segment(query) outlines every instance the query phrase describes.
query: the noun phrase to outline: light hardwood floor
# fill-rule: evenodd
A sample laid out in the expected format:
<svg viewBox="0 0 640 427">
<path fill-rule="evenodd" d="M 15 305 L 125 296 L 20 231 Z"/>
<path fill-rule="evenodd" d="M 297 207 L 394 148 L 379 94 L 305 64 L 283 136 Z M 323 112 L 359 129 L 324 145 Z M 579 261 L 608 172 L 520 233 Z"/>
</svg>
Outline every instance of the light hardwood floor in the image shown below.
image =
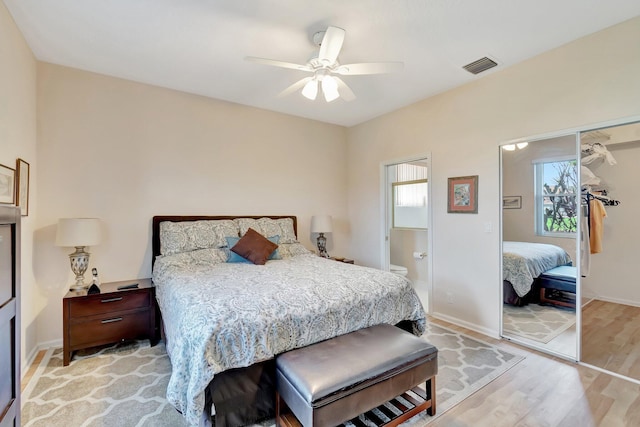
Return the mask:
<svg viewBox="0 0 640 427">
<path fill-rule="evenodd" d="M 429 427 L 515 427 L 557 426 L 562 427 L 625 427 L 640 426 L 640 385 L 582 366 L 524 348 L 505 340 L 497 340 L 438 319 L 429 319 L 435 323 L 498 346 L 511 352 L 524 355 L 525 359 L 501 376 L 435 420 Z M 23 380 L 23 389 L 39 363 L 37 357 Z M 41 360 L 44 351 L 37 355 Z"/>
<path fill-rule="evenodd" d="M 503 348 L 526 356 L 524 360 L 500 377 L 431 423 L 428 427 L 444 427 L 485 426 L 490 427 L 537 426 L 587 427 L 592 426 L 612 427 L 619 426 L 640 426 L 640 385 L 579 365 L 524 348 L 505 340 L 497 340 L 433 318 L 433 322 Z"/>
<path fill-rule="evenodd" d="M 583 308 L 582 341 L 582 360 L 586 363 L 640 380 L 640 307 L 619 304 L 597 300 L 593 300 Z"/>
</svg>

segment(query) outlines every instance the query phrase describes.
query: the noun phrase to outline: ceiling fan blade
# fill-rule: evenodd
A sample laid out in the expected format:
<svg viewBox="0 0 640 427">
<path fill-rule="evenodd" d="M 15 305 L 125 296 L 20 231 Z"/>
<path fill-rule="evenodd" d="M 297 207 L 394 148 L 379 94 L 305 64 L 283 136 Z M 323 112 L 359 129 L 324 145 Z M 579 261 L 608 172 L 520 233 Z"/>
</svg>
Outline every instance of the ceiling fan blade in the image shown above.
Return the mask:
<svg viewBox="0 0 640 427">
<path fill-rule="evenodd" d="M 375 62 L 371 63 L 358 63 L 341 65 L 332 72 L 342 75 L 355 75 L 378 74 L 392 73 L 401 71 L 405 65 L 401 62 Z"/>
<path fill-rule="evenodd" d="M 333 76 L 338 85 L 338 88 L 341 98 L 345 100 L 346 101 L 351 101 L 355 99 L 356 97 L 352 90 L 350 88 L 343 80 L 336 76 Z"/>
<path fill-rule="evenodd" d="M 245 60 L 256 63 L 266 65 L 278 67 L 312 72 L 313 70 L 309 65 L 305 65 L 287 62 L 276 60 L 254 57 L 245 57 Z"/>
<path fill-rule="evenodd" d="M 330 65 L 335 63 L 343 44 L 345 35 L 345 30 L 338 27 L 330 27 L 327 28 L 320 46 L 318 58 L 323 64 Z"/>
<path fill-rule="evenodd" d="M 294 83 L 285 89 L 276 96 L 279 98 L 284 97 L 289 95 L 297 91 L 303 87 L 310 81 L 315 77 L 311 76 L 302 79 Z"/>
</svg>

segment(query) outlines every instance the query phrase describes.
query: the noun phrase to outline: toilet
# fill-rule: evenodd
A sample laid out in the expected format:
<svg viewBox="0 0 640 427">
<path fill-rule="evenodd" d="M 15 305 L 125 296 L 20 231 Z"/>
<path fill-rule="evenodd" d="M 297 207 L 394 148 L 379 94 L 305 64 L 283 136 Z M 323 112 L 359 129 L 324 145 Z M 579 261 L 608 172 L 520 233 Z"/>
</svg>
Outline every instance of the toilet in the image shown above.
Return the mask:
<svg viewBox="0 0 640 427">
<path fill-rule="evenodd" d="M 407 276 L 408 272 L 407 268 L 403 266 L 399 266 L 394 264 L 390 264 L 390 272 L 403 276 Z"/>
</svg>

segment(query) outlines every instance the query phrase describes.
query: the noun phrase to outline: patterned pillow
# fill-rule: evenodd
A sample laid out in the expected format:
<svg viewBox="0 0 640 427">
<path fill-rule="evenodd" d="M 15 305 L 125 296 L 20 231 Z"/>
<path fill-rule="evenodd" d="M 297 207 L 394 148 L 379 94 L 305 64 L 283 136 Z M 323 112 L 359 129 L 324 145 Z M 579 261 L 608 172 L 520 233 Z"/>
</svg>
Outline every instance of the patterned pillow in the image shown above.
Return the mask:
<svg viewBox="0 0 640 427">
<path fill-rule="evenodd" d="M 293 220 L 290 218 L 273 219 L 264 217 L 259 219 L 245 218 L 238 218 L 234 220 L 238 226 L 240 232 L 240 236 L 244 236 L 244 235 L 250 227 L 265 237 L 280 235 L 280 243 L 296 243 L 297 241 L 293 226 Z"/>
<path fill-rule="evenodd" d="M 227 259 L 227 256 L 224 250 L 213 248 L 208 249 L 204 249 L 178 253 L 171 255 L 164 255 L 156 258 L 156 262 L 154 266 L 154 270 L 162 267 L 174 266 L 182 268 L 192 265 L 212 265 L 225 263 Z"/>
<path fill-rule="evenodd" d="M 297 243 L 292 243 L 280 244 L 278 248 L 279 255 L 283 259 L 291 258 L 295 256 L 313 253 L 307 249 L 301 244 L 296 242 Z"/>
<path fill-rule="evenodd" d="M 214 248 L 221 248 L 226 246 L 226 237 L 231 236 L 238 236 L 238 227 L 236 223 L 231 220 L 202 220 L 198 221 L 192 221 L 176 222 L 166 221 L 160 223 L 160 246 L 162 255 L 169 255 L 201 249 Z"/>
<path fill-rule="evenodd" d="M 245 234 L 230 250 L 258 265 L 264 265 L 271 254 L 277 249 L 278 245 L 269 240 L 254 230 L 249 228 Z"/>
</svg>

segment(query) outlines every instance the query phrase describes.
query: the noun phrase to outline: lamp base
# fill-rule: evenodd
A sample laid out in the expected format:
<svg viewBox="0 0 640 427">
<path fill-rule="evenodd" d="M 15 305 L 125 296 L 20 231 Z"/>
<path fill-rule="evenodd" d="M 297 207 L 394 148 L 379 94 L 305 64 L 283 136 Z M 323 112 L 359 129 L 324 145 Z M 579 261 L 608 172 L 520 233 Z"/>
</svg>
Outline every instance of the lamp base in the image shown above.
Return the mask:
<svg viewBox="0 0 640 427">
<path fill-rule="evenodd" d="M 330 255 L 327 253 L 326 248 L 326 238 L 324 237 L 324 233 L 320 232 L 318 237 L 317 240 L 317 244 L 319 252 L 319 256 L 322 257 L 326 258 L 330 258 Z"/>
<path fill-rule="evenodd" d="M 85 246 L 76 246 L 75 252 L 71 253 L 69 256 L 71 267 L 72 272 L 76 275 L 76 281 L 70 288 L 71 291 L 81 291 L 87 289 L 89 285 L 84 283 L 84 274 L 88 268 L 89 262 L 90 253 L 85 252 Z"/>
<path fill-rule="evenodd" d="M 89 285 L 84 283 L 79 284 L 77 283 L 72 284 L 69 289 L 71 291 L 77 292 L 84 291 L 88 289 Z"/>
</svg>

